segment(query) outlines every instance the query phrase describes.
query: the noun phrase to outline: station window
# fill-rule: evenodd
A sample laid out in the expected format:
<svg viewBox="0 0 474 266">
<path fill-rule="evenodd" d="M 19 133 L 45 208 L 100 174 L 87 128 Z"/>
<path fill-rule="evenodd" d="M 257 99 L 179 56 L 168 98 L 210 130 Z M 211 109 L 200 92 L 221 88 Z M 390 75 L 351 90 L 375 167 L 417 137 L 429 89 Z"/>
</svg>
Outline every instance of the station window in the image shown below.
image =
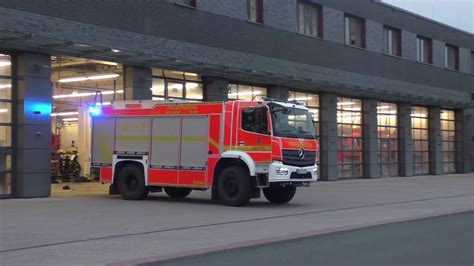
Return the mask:
<svg viewBox="0 0 474 266">
<path fill-rule="evenodd" d="M 247 6 L 248 16 L 248 20 L 252 22 L 263 24 L 263 0 L 247 0 Z"/>
<path fill-rule="evenodd" d="M 302 34 L 309 35 L 309 36 L 323 38 L 323 18 L 322 7 L 320 6 L 306 1 L 300 0 L 298 3 L 297 15 L 298 17 L 298 32 Z"/>
<path fill-rule="evenodd" d="M 421 62 L 429 64 L 432 64 L 432 40 L 427 38 L 418 36 L 417 39 L 417 59 L 420 63 Z"/>
<path fill-rule="evenodd" d="M 267 89 L 263 87 L 250 86 L 246 85 L 234 84 L 229 84 L 229 88 L 228 99 L 231 100 L 255 101 L 262 101 L 262 98 L 267 96 Z"/>
<path fill-rule="evenodd" d="M 291 100 L 295 100 L 304 104 L 310 111 L 314 122 L 314 126 L 317 139 L 319 136 L 319 96 L 318 94 L 314 94 L 301 92 L 289 91 L 289 96 L 288 100 L 293 101 Z"/>
<path fill-rule="evenodd" d="M 443 161 L 444 173 L 456 173 L 455 164 L 455 153 L 456 155 L 455 144 L 455 112 L 452 110 L 441 110 L 441 128 L 442 132 L 443 154 Z"/>
<path fill-rule="evenodd" d="M 157 69 L 152 69 L 153 80 L 152 89 L 153 100 L 176 99 L 184 99 L 194 101 L 202 101 L 203 97 L 203 92 L 202 83 L 199 75 L 194 73 Z"/>
<path fill-rule="evenodd" d="M 361 101 L 357 99 L 342 98 L 339 96 L 337 104 L 338 143 L 338 174 L 339 178 L 353 178 L 362 177 L 363 166 L 362 164 L 363 160 L 362 149 L 362 122 Z"/>
<path fill-rule="evenodd" d="M 424 107 L 414 106 L 413 105 L 411 115 L 412 128 L 413 150 L 413 156 L 414 174 L 417 175 L 429 174 L 429 138 L 428 115 L 428 109 Z"/>
<path fill-rule="evenodd" d="M 11 140 L 12 134 L 11 130 L 12 126 L 11 97 L 12 86 L 11 71 L 11 56 L 4 54 L 0 54 L 0 197 L 9 196 L 11 193 L 12 167 L 11 169 L 12 154 L 12 150 L 11 148 L 12 144 Z"/>
<path fill-rule="evenodd" d="M 349 15 L 345 15 L 345 42 L 347 45 L 360 47 L 362 48 L 366 48 L 366 37 L 365 20 L 361 18 Z"/>
<path fill-rule="evenodd" d="M 381 167 L 381 174 L 383 177 L 390 176 L 398 176 L 398 154 L 397 109 L 397 105 L 393 103 L 379 102 L 377 108 L 378 141 Z"/>
<path fill-rule="evenodd" d="M 385 49 L 385 53 L 389 55 L 401 57 L 402 53 L 401 38 L 401 30 L 392 28 L 390 27 L 384 27 L 384 37 Z"/>
<path fill-rule="evenodd" d="M 185 6 L 194 7 L 194 9 L 197 5 L 197 0 L 176 0 L 175 2 L 176 4 Z"/>
<path fill-rule="evenodd" d="M 455 46 L 447 44 L 446 43 L 445 50 L 445 67 L 454 70 L 459 70 L 459 48 Z"/>
</svg>

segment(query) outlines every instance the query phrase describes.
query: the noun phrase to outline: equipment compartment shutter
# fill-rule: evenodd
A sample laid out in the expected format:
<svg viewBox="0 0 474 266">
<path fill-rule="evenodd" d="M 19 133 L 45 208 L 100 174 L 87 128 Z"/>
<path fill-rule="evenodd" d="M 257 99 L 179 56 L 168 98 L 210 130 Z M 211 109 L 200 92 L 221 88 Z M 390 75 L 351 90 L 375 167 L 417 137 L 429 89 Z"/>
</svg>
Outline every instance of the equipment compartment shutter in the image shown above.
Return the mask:
<svg viewBox="0 0 474 266">
<path fill-rule="evenodd" d="M 91 161 L 92 165 L 112 164 L 112 158 L 114 143 L 115 119 L 111 118 L 94 118 L 93 122 L 92 143 L 92 150 Z"/>
<path fill-rule="evenodd" d="M 181 156 L 181 169 L 205 170 L 207 160 L 208 152 L 208 117 L 184 117 L 182 123 L 182 133 Z"/>
<path fill-rule="evenodd" d="M 117 118 L 116 127 L 116 151 L 121 152 L 148 152 L 150 132 L 150 127 L 151 119 L 147 118 Z"/>
<path fill-rule="evenodd" d="M 151 160 L 151 164 L 153 168 L 160 168 L 177 169 L 179 162 L 179 138 L 180 134 L 181 118 L 175 117 L 161 117 L 153 119 L 153 135 Z"/>
</svg>

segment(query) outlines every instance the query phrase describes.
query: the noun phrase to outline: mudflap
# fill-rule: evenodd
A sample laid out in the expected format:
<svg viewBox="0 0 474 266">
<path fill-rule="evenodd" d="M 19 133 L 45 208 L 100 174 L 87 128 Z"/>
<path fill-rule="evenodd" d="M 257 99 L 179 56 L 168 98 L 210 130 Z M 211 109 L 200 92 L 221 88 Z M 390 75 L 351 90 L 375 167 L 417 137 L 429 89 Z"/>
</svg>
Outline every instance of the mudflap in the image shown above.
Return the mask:
<svg viewBox="0 0 474 266">
<path fill-rule="evenodd" d="M 260 198 L 261 196 L 261 189 L 256 187 L 252 190 L 250 197 L 251 199 Z"/>
<path fill-rule="evenodd" d="M 115 183 L 114 183 L 110 185 L 109 188 L 109 195 L 117 195 L 121 193 L 119 191 L 118 188 Z"/>
</svg>

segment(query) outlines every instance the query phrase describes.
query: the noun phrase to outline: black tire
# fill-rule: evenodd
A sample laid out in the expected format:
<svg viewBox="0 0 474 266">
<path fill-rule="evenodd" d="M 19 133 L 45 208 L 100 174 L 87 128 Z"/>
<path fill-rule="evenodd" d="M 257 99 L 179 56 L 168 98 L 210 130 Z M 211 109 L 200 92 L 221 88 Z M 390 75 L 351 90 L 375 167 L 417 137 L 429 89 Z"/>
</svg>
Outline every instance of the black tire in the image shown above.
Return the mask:
<svg viewBox="0 0 474 266">
<path fill-rule="evenodd" d="M 249 174 L 247 170 L 241 167 L 237 166 L 231 166 L 224 169 L 221 173 L 218 178 L 217 187 L 217 191 L 219 195 L 220 200 L 226 205 L 231 206 L 242 206 L 246 205 L 250 201 L 252 189 L 251 179 Z"/>
<path fill-rule="evenodd" d="M 146 198 L 149 192 L 148 188 L 145 185 L 143 170 L 139 166 L 132 164 L 130 164 L 123 167 L 120 171 L 118 175 L 117 184 L 119 191 L 122 197 L 127 200 L 142 200 Z"/>
<path fill-rule="evenodd" d="M 264 188 L 263 191 L 265 198 L 270 202 L 276 204 L 283 204 L 287 203 L 292 200 L 294 196 L 296 191 L 296 187 L 291 186 L 288 186 L 284 187 L 274 187 Z"/>
<path fill-rule="evenodd" d="M 165 187 L 164 189 L 167 195 L 172 198 L 184 198 L 188 196 L 191 193 L 192 189 L 190 188 L 169 187 Z"/>
</svg>

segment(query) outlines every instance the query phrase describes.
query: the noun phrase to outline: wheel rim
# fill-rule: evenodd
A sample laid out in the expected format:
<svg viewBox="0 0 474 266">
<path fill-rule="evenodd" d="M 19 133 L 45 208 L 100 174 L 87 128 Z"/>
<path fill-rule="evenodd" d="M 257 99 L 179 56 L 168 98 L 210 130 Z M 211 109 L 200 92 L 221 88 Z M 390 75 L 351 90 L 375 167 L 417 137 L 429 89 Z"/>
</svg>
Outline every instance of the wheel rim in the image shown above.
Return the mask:
<svg viewBox="0 0 474 266">
<path fill-rule="evenodd" d="M 226 177 L 224 181 L 224 189 L 226 193 L 229 197 L 234 197 L 238 195 L 239 191 L 239 185 L 237 179 L 234 177 Z"/>
<path fill-rule="evenodd" d="M 126 185 L 129 190 L 134 190 L 136 189 L 138 185 L 138 180 L 133 176 L 131 175 L 127 177 L 126 181 Z"/>
</svg>

